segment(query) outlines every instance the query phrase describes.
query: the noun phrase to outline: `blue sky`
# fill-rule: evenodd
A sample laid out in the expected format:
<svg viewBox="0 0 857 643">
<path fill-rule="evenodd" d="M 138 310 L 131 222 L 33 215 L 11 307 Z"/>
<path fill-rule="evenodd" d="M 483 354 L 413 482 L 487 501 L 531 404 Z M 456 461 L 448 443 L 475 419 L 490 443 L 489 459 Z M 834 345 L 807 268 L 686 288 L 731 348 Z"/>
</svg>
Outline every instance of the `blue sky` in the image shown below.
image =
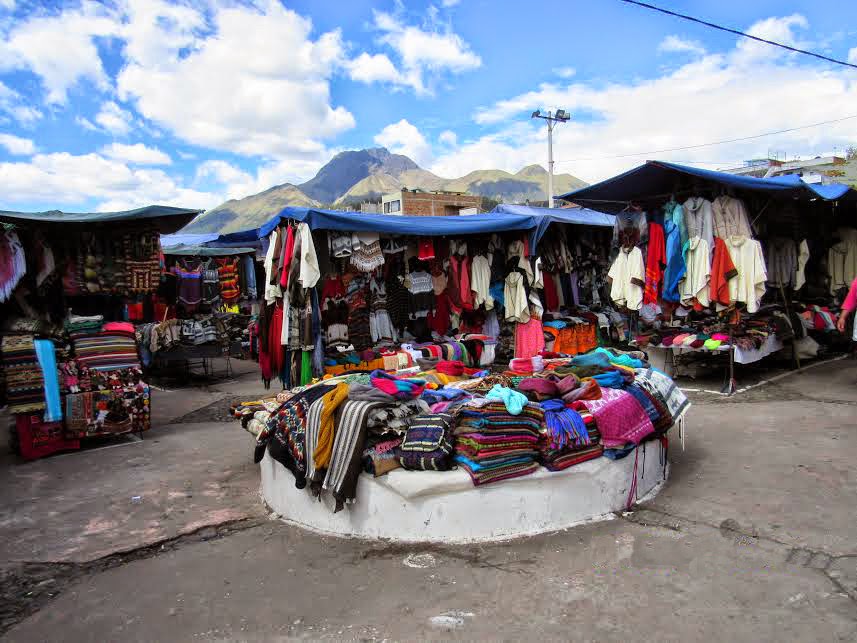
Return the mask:
<svg viewBox="0 0 857 643">
<path fill-rule="evenodd" d="M 121 209 L 155 202 L 205 208 L 282 183 L 305 181 L 337 151 L 380 145 L 411 156 L 424 167 L 449 178 L 477 169 L 498 168 L 513 172 L 530 163 L 546 164 L 545 129 L 529 119 L 532 109 L 567 108 L 574 119 L 556 130 L 557 169 L 593 182 L 632 167 L 650 156 L 717 169 L 768 153 L 812 156 L 857 143 L 857 118 L 748 142 L 654 155 L 636 153 L 745 136 L 857 114 L 857 71 L 793 54 L 613 0 L 518 1 L 440 0 L 433 2 L 330 2 L 122 0 L 115 2 L 39 3 L 25 0 L 0 0 L 0 209 Z M 857 4 L 835 1 L 663 1 L 661 5 L 773 39 L 857 62 Z"/>
</svg>

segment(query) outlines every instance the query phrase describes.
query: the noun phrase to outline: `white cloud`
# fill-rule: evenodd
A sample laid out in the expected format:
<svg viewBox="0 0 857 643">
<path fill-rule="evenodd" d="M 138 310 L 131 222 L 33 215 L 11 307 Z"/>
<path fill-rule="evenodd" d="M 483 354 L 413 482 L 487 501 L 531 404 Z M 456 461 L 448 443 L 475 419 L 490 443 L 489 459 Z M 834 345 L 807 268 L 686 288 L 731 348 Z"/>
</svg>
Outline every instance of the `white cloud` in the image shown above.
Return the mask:
<svg viewBox="0 0 857 643">
<path fill-rule="evenodd" d="M 360 54 L 357 58 L 347 64 L 350 76 L 352 80 L 369 84 L 375 82 L 387 82 L 395 84 L 401 84 L 405 82 L 389 58 L 386 54 L 377 54 L 371 55 L 365 52 Z"/>
<path fill-rule="evenodd" d="M 0 0 L 0 7 L 9 11 L 11 11 L 15 8 L 16 2 L 15 0 Z"/>
<path fill-rule="evenodd" d="M 384 146 L 394 153 L 404 154 L 420 165 L 430 161 L 432 153 L 431 146 L 419 130 L 404 118 L 398 122 L 387 125 L 381 132 L 374 137 L 375 143 Z"/>
<path fill-rule="evenodd" d="M 850 49 L 848 55 L 848 62 L 852 63 L 853 64 L 857 64 L 857 47 Z"/>
<path fill-rule="evenodd" d="M 46 97 L 47 103 L 58 104 L 65 103 L 68 90 L 82 80 L 88 80 L 102 90 L 108 88 L 109 83 L 96 47 L 96 39 L 116 35 L 118 26 L 116 19 L 103 5 L 93 2 L 85 2 L 77 9 L 51 14 L 40 11 L 24 22 L 14 27 L 0 43 L 0 70 L 28 69 L 39 77 L 47 93 Z"/>
<path fill-rule="evenodd" d="M 115 135 L 122 135 L 126 134 L 131 130 L 133 123 L 133 117 L 131 113 L 123 109 L 116 103 L 109 101 L 102 104 L 101 109 L 95 117 L 95 122 L 108 132 Z"/>
<path fill-rule="evenodd" d="M 198 191 L 181 186 L 162 170 L 146 168 L 132 169 L 127 164 L 96 154 L 73 155 L 64 153 L 38 154 L 27 162 L 0 163 L 0 183 L 3 187 L 3 198 L 10 203 L 43 203 L 58 207 L 84 207 L 94 199 L 99 210 L 125 209 L 156 203 L 199 208 L 212 207 L 222 201 L 222 194 Z"/>
<path fill-rule="evenodd" d="M 445 130 L 438 136 L 438 140 L 442 145 L 453 146 L 457 145 L 457 136 L 455 132 L 451 130 Z"/>
<path fill-rule="evenodd" d="M 553 73 L 559 77 L 565 79 L 571 78 L 577 73 L 575 68 L 571 67 L 561 67 L 553 69 Z"/>
<path fill-rule="evenodd" d="M 459 5 L 460 0 L 441 0 L 441 5 L 446 8 L 452 7 L 457 5 L 458 3 Z"/>
<path fill-rule="evenodd" d="M 184 160 L 193 160 L 197 158 L 197 156 L 193 153 L 179 150 L 177 152 L 180 158 Z"/>
<path fill-rule="evenodd" d="M 42 112 L 28 104 L 24 97 L 1 82 L 0 83 L 0 114 L 7 114 L 23 125 L 29 126 L 42 117 Z"/>
<path fill-rule="evenodd" d="M 99 131 L 99 128 L 87 118 L 82 116 L 75 116 L 75 122 L 83 128 L 89 131 Z"/>
<path fill-rule="evenodd" d="M 156 148 L 149 147 L 142 143 L 129 144 L 114 143 L 101 149 L 101 153 L 105 156 L 113 160 L 124 161 L 130 164 L 139 165 L 170 165 L 172 161 L 169 155 Z"/>
<path fill-rule="evenodd" d="M 10 154 L 16 155 L 29 156 L 35 153 L 36 148 L 32 140 L 5 133 L 0 133 L 0 146 L 5 147 Z"/>
<path fill-rule="evenodd" d="M 809 24 L 806 18 L 798 13 L 784 17 L 773 17 L 754 23 L 746 32 L 751 35 L 795 47 L 811 47 L 812 43 L 799 39 L 795 32 L 798 29 L 807 29 Z M 733 57 L 735 64 L 751 65 L 792 55 L 784 49 L 765 43 L 745 38 L 739 38 Z"/>
<path fill-rule="evenodd" d="M 577 82 L 570 84 L 543 84 L 533 91 L 499 101 L 477 112 L 476 123 L 501 129 L 464 142 L 440 155 L 429 169 L 444 176 L 457 176 L 487 165 L 513 172 L 533 162 L 546 163 L 545 128 L 529 121 L 530 110 L 563 107 L 571 112 L 573 120 L 556 128 L 553 143 L 558 172 L 569 172 L 589 182 L 606 178 L 653 158 L 693 163 L 697 162 L 714 169 L 776 149 L 807 155 L 853 143 L 854 120 L 744 142 L 671 153 L 653 153 L 610 159 L 602 158 L 711 142 L 820 122 L 855 113 L 857 82 L 853 72 L 769 51 L 749 53 L 742 39 L 726 54 L 708 54 L 669 71 L 661 76 L 622 83 Z M 749 31 L 795 42 L 795 37 L 783 38 L 783 25 L 795 30 L 806 23 L 799 15 L 780 19 L 769 19 L 751 27 Z M 756 55 L 752 65 L 746 63 L 748 54 Z"/>
<path fill-rule="evenodd" d="M 398 17 L 386 12 L 374 10 L 374 26 L 380 33 L 379 42 L 388 46 L 396 53 L 401 69 L 396 70 L 391 61 L 384 55 L 385 61 L 374 60 L 375 66 L 384 72 L 381 78 L 362 78 L 352 73 L 352 79 L 364 82 L 380 81 L 410 87 L 418 94 L 431 94 L 434 79 L 445 73 L 460 73 L 481 67 L 481 58 L 473 52 L 468 44 L 448 26 L 442 28 L 436 24 L 436 11 L 429 13 L 429 23 L 425 28 L 403 24 Z M 352 70 L 357 61 L 377 58 L 363 54 L 351 66 Z"/>
<path fill-rule="evenodd" d="M 196 168 L 196 183 L 204 182 L 216 186 L 219 192 L 223 192 L 226 199 L 239 199 L 265 190 L 275 185 L 286 183 L 300 183 L 314 175 L 320 167 L 319 163 L 309 162 L 297 165 L 290 160 L 272 162 L 256 168 L 255 175 L 228 162 L 216 159 L 203 162 Z"/>
<path fill-rule="evenodd" d="M 658 46 L 658 51 L 666 53 L 688 53 L 698 55 L 702 55 L 706 53 L 704 46 L 699 42 L 694 40 L 686 39 L 676 35 L 668 35 Z"/>
<path fill-rule="evenodd" d="M 344 62 L 343 45 L 339 31 L 325 33 L 312 40 L 312 23 L 274 0 L 266 0 L 258 6 L 238 5 L 217 9 L 202 36 L 192 29 L 203 16 L 182 15 L 182 28 L 160 28 L 162 14 L 144 16 L 159 29 L 139 29 L 148 45 L 132 40 L 126 50 L 131 62 L 117 76 L 120 97 L 134 102 L 140 114 L 184 140 L 197 145 L 248 155 L 315 160 L 327 152 L 322 141 L 354 126 L 354 116 L 343 107 L 331 107 L 329 78 Z M 150 44 L 156 37 L 157 47 Z"/>
</svg>

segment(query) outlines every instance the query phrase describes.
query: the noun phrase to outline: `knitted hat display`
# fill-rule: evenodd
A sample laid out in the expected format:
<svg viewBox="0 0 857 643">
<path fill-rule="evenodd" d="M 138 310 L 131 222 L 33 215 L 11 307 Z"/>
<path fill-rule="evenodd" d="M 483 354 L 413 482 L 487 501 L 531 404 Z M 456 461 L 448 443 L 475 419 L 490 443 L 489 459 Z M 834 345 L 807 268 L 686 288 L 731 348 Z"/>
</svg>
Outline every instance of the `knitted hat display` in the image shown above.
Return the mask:
<svg viewBox="0 0 857 643">
<path fill-rule="evenodd" d="M 727 341 L 729 340 L 729 336 L 728 334 L 720 333 L 716 333 L 712 334 L 711 339 L 723 342 L 723 341 Z"/>
<path fill-rule="evenodd" d="M 674 337 L 670 336 L 671 337 L 664 337 L 662 340 L 662 345 L 666 347 L 670 347 L 673 343 Z"/>
<path fill-rule="evenodd" d="M 685 346 L 690 346 L 695 340 L 696 342 L 697 336 L 692 334 L 691 335 L 687 335 L 689 336 L 683 340 L 682 344 Z"/>
<path fill-rule="evenodd" d="M 704 347 L 709 350 L 717 350 L 722 343 L 720 340 L 716 340 L 712 338 L 704 342 Z"/>
<path fill-rule="evenodd" d="M 703 347 L 704 343 L 705 340 L 703 340 L 698 338 L 691 342 L 690 347 L 694 349 L 698 349 L 702 347 Z"/>
<path fill-rule="evenodd" d="M 684 341 L 689 335 L 686 333 L 682 333 L 680 334 L 675 336 L 673 339 L 672 345 L 675 346 L 681 346 L 684 342 Z"/>
<path fill-rule="evenodd" d="M 374 370 L 370 375 L 370 383 L 376 388 L 400 400 L 406 400 L 419 397 L 426 387 L 426 381 L 421 379 L 403 379 L 387 373 L 381 370 Z"/>
</svg>

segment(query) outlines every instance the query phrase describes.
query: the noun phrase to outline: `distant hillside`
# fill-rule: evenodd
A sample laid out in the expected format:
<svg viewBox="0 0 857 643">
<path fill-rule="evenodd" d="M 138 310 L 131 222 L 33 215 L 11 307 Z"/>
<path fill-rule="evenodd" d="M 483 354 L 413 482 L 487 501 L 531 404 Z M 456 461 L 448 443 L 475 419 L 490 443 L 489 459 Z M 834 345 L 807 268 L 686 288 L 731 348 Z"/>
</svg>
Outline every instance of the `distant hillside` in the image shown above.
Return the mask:
<svg viewBox="0 0 857 643">
<path fill-rule="evenodd" d="M 268 189 L 260 193 L 240 199 L 229 200 L 213 209 L 206 211 L 184 229 L 189 232 L 210 232 L 227 233 L 259 227 L 283 208 L 289 206 L 320 207 L 320 203 L 310 198 L 295 186 L 291 184 L 283 184 Z"/>
<path fill-rule="evenodd" d="M 300 185 L 285 184 L 273 187 L 261 193 L 236 200 L 231 200 L 203 214 L 185 229 L 189 232 L 230 232 L 258 227 L 286 206 L 354 208 L 364 201 L 378 201 L 382 195 L 405 188 L 432 191 L 443 190 L 476 194 L 499 202 L 518 203 L 543 201 L 547 199 L 547 171 L 539 165 L 530 165 L 513 174 L 500 170 L 478 170 L 459 178 L 446 179 L 421 168 L 408 157 L 391 153 L 382 147 L 363 150 L 342 152 L 321 168 L 314 178 Z M 554 175 L 554 194 L 560 194 L 587 185 L 583 181 L 569 174 Z"/>
<path fill-rule="evenodd" d="M 348 191 L 352 186 L 371 175 L 388 174 L 397 178 L 402 171 L 419 169 L 416 163 L 406 156 L 391 153 L 384 148 L 373 148 L 356 151 L 341 152 L 322 167 L 314 178 L 298 186 L 304 194 L 320 202 L 333 203 Z"/>
</svg>

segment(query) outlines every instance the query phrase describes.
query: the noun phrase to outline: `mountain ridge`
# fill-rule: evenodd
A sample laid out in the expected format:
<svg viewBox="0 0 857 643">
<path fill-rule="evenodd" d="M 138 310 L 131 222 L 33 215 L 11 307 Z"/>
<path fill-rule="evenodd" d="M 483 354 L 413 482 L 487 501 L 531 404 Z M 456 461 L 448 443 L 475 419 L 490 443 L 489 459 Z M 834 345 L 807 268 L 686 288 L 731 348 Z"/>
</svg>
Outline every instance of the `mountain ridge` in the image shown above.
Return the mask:
<svg viewBox="0 0 857 643">
<path fill-rule="evenodd" d="M 286 206 L 354 208 L 364 201 L 378 201 L 382 195 L 405 188 L 432 191 L 466 192 L 499 201 L 514 203 L 546 200 L 548 173 L 541 165 L 533 164 L 524 167 L 514 174 L 497 169 L 475 170 L 459 178 L 444 178 L 422 168 L 405 155 L 390 153 L 385 147 L 340 152 L 324 165 L 312 179 L 301 184 L 283 183 L 240 199 L 231 199 L 198 216 L 185 230 L 189 232 L 227 233 L 259 227 Z M 588 184 L 569 174 L 554 175 L 554 194 L 566 192 Z"/>
</svg>

